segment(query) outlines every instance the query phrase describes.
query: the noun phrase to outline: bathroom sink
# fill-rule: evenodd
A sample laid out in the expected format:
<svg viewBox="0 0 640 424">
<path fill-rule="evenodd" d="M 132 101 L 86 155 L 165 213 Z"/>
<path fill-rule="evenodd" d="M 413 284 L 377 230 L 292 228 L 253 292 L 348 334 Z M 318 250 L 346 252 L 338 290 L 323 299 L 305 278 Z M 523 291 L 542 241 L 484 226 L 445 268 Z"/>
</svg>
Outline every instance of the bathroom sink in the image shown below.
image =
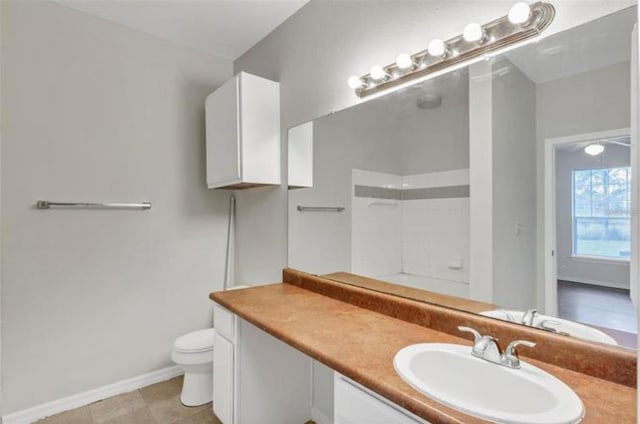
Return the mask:
<svg viewBox="0 0 640 424">
<path fill-rule="evenodd" d="M 581 422 L 584 412 L 583 403 L 573 390 L 557 378 L 542 370 L 522 361 L 520 369 L 512 369 L 472 356 L 470 347 L 450 344 L 425 343 L 405 347 L 396 354 L 394 360 L 394 367 L 403 380 L 418 391 L 439 402 L 473 416 L 495 422 L 515 424 L 568 424 Z"/>
<path fill-rule="evenodd" d="M 609 344 L 616 345 L 618 344 L 612 337 L 599 330 L 583 324 L 572 321 L 559 318 L 552 316 L 538 314 L 534 316 L 533 326 L 539 328 L 541 322 L 548 321 L 547 326 L 559 332 L 567 334 L 584 340 Z M 500 309 L 481 312 L 480 315 L 512 322 L 514 322 L 511 317 L 515 319 L 515 322 L 520 323 L 524 315 L 524 311 L 510 310 L 501 310 Z"/>
</svg>

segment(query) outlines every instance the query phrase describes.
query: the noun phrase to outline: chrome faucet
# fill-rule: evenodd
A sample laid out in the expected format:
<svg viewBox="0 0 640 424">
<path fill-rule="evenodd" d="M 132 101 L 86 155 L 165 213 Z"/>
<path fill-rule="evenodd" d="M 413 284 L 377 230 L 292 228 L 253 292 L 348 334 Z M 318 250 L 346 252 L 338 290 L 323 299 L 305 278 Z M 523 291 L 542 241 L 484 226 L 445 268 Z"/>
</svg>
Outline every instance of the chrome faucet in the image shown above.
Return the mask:
<svg viewBox="0 0 640 424">
<path fill-rule="evenodd" d="M 476 330 L 472 328 L 459 325 L 458 330 L 462 332 L 466 332 L 471 333 L 474 337 L 474 343 L 472 349 L 472 355 L 477 357 L 497 364 L 501 364 L 501 353 L 496 339 L 489 335 L 482 335 Z"/>
<path fill-rule="evenodd" d="M 516 369 L 521 367 L 520 361 L 516 351 L 516 346 L 523 345 L 532 348 L 536 346 L 536 343 L 524 340 L 516 340 L 511 342 L 502 354 L 496 339 L 489 335 L 482 335 L 476 330 L 472 328 L 464 326 L 459 326 L 458 331 L 471 333 L 474 337 L 474 343 L 472 349 L 472 355 L 486 361 L 507 367 Z"/>
<path fill-rule="evenodd" d="M 524 340 L 517 340 L 510 342 L 502 355 L 501 364 L 507 367 L 517 369 L 521 367 L 520 359 L 517 355 L 516 348 L 519 344 L 525 346 L 532 348 L 536 346 L 536 343 Z"/>
<path fill-rule="evenodd" d="M 521 324 L 529 326 L 534 326 L 534 319 L 538 313 L 537 309 L 528 309 L 524 314 L 521 321 Z"/>
</svg>

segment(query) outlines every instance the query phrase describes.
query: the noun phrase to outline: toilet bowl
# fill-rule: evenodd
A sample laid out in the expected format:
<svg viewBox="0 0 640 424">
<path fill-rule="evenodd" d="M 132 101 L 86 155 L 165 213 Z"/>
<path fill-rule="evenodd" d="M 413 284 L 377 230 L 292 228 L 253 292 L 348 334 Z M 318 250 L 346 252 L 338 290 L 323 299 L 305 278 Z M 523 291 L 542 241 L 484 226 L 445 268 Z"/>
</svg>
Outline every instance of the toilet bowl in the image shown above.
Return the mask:
<svg viewBox="0 0 640 424">
<path fill-rule="evenodd" d="M 215 330 L 212 328 L 192 332 L 180 337 L 175 341 L 172 353 L 172 360 L 184 370 L 184 378 L 182 392 L 180 398 L 181 402 L 187 406 L 196 406 L 205 404 L 212 401 L 213 393 L 213 349 Z"/>
<path fill-rule="evenodd" d="M 212 328 L 195 331 L 187 334 L 176 339 L 172 352 L 172 360 L 184 370 L 184 378 L 182 392 L 180 398 L 181 402 L 186 406 L 196 406 L 205 404 L 212 401 L 213 395 L 213 351 L 214 345 L 215 329 Z M 250 287 L 246 285 L 237 285 L 226 290 L 236 290 Z"/>
</svg>

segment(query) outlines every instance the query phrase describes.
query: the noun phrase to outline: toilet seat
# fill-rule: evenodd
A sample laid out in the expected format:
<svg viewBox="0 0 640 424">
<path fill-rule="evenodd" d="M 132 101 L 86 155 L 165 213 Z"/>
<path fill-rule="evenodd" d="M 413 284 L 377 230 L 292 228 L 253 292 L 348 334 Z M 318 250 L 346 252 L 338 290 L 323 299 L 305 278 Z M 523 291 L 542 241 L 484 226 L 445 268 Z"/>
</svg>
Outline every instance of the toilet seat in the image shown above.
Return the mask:
<svg viewBox="0 0 640 424">
<path fill-rule="evenodd" d="M 215 331 L 215 329 L 211 328 L 202 330 L 195 331 L 182 336 L 177 339 L 174 344 L 174 351 L 181 353 L 195 353 L 208 352 L 213 350 Z"/>
</svg>

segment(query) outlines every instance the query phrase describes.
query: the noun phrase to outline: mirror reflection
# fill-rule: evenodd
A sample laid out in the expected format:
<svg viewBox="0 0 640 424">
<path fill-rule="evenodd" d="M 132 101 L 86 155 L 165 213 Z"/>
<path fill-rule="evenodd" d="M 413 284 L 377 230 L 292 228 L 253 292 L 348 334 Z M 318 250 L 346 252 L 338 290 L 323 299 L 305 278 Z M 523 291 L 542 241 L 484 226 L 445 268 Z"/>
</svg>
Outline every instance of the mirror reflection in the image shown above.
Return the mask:
<svg viewBox="0 0 640 424">
<path fill-rule="evenodd" d="M 590 341 L 635 348 L 637 335 L 635 298 L 638 278 L 637 201 L 637 158 L 632 157 L 637 129 L 630 116 L 638 116 L 636 95 L 637 65 L 636 7 L 632 7 L 461 69 L 292 128 L 289 135 L 289 181 L 297 181 L 289 192 L 289 266 L 309 272 L 328 275 L 337 281 L 431 302 Z"/>
</svg>

